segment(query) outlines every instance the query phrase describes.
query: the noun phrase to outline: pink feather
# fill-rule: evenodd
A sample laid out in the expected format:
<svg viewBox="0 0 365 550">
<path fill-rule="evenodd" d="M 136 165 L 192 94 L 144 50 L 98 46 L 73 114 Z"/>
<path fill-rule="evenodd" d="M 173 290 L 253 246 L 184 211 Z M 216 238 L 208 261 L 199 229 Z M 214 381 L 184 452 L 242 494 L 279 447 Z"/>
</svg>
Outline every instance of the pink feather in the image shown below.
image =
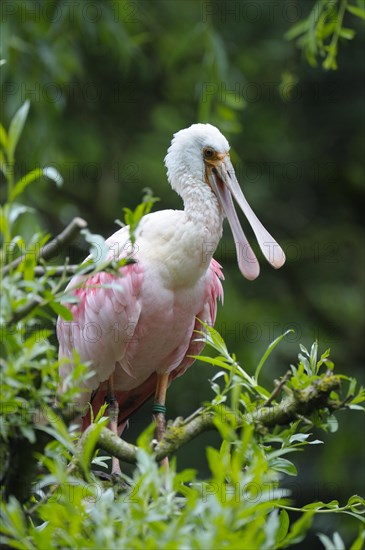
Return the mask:
<svg viewBox="0 0 365 550">
<path fill-rule="evenodd" d="M 60 318 L 57 322 L 57 332 L 59 343 L 60 374 L 63 381 L 67 380 L 67 376 L 73 367 L 73 351 L 77 350 L 81 361 L 90 363 L 94 376 L 84 381 L 84 391 L 78 404 L 84 405 L 91 400 L 95 415 L 105 400 L 108 379 L 114 371 L 115 392 L 120 408 L 119 423 L 123 422 L 154 393 L 156 385 L 156 372 L 165 371 L 170 372 L 170 380 L 182 375 L 195 361 L 188 356 L 200 354 L 204 344 L 197 340 L 195 330 L 202 329 L 199 319 L 210 325 L 215 323 L 218 299 L 223 299 L 223 291 L 220 279 L 224 279 L 220 266 L 213 258 L 202 280 L 195 287 L 176 291 L 158 291 L 153 277 L 147 277 L 143 266 L 138 262 L 120 268 L 120 277 L 103 271 L 89 278 L 76 275 L 65 290 L 77 298 L 77 304 L 63 303 L 73 313 L 73 321 L 66 321 Z M 83 429 L 87 428 L 90 418 L 88 411 L 83 421 Z M 108 244 L 115 242 L 111 237 Z"/>
</svg>

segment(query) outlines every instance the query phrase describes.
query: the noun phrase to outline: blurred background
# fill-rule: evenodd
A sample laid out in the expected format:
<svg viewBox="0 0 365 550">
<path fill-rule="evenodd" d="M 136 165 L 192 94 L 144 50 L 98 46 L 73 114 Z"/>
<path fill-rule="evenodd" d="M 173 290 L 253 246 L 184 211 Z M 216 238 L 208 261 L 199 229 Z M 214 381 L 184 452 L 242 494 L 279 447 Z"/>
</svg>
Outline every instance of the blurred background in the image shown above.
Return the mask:
<svg viewBox="0 0 365 550">
<path fill-rule="evenodd" d="M 114 220 L 122 217 L 122 207 L 136 207 L 147 186 L 161 199 L 154 209 L 182 208 L 181 200 L 168 186 L 163 161 L 173 133 L 198 121 L 216 125 L 230 141 L 237 177 L 253 210 L 286 251 L 287 263 L 276 272 L 261 258 L 261 276 L 254 282 L 245 281 L 238 270 L 233 240 L 228 225 L 215 257 L 223 265 L 225 276 L 225 304 L 219 310 L 216 326 L 245 369 L 251 374 L 270 342 L 289 328 L 293 328 L 270 358 L 263 372 L 263 384 L 272 389 L 274 379 L 284 374 L 290 363 L 296 362 L 300 342 L 308 347 L 318 338 L 320 353 L 331 347 L 331 357 L 338 369 L 363 381 L 364 321 L 364 237 L 363 232 L 364 152 L 364 25 L 358 18 L 347 15 L 356 37 L 339 45 L 338 68 L 334 72 L 311 66 L 294 43 L 283 36 L 314 7 L 312 1 L 205 1 L 183 0 L 72 2 L 62 1 L 2 2 L 2 57 L 8 61 L 0 70 L 2 119 L 5 126 L 27 97 L 32 104 L 17 156 L 17 176 L 37 166 L 55 166 L 65 180 L 59 189 L 45 179 L 27 189 L 28 204 L 38 211 L 19 218 L 25 235 L 34 224 L 55 235 L 77 214 L 88 220 L 91 231 L 107 236 L 117 229 Z M 299 476 L 290 485 L 298 506 L 313 500 L 346 499 L 354 493 L 364 493 L 364 422 L 354 411 L 340 413 L 339 434 L 315 434 L 327 444 L 306 449 L 305 457 L 298 456 Z M 188 415 L 202 403 L 214 397 L 208 381 L 216 370 L 198 362 L 184 376 L 176 381 L 168 393 L 168 417 Z M 206 433 L 177 454 L 178 468 L 195 467 L 206 476 L 205 445 L 219 445 L 219 437 Z M 132 442 L 150 420 L 150 405 L 135 416 L 125 437 Z M 86 256 L 87 246 L 80 240 L 68 252 L 74 262 Z M 315 530 L 334 531 L 330 516 L 315 521 Z M 241 221 L 253 243 L 254 239 L 245 220 Z"/>
</svg>

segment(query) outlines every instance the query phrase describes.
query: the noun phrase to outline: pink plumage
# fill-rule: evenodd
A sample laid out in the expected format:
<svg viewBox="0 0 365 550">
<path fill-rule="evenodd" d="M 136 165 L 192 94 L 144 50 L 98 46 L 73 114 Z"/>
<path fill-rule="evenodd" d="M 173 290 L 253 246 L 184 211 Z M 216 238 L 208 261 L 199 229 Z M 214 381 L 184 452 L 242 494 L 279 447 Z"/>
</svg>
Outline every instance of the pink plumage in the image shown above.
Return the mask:
<svg viewBox="0 0 365 550">
<path fill-rule="evenodd" d="M 114 372 L 114 386 L 119 405 L 119 424 L 125 420 L 155 392 L 157 371 L 169 372 L 171 381 L 182 374 L 195 362 L 189 355 L 199 355 L 204 345 L 196 331 L 202 329 L 199 319 L 213 327 L 216 318 L 217 300 L 223 298 L 223 291 L 220 279 L 224 278 L 219 264 L 212 259 L 203 284 L 203 292 L 196 293 L 193 289 L 169 295 L 165 303 L 158 299 L 148 300 L 149 308 L 143 306 L 147 296 L 159 298 L 158 288 L 144 276 L 143 264 L 137 263 L 120 268 L 120 277 L 103 272 L 89 278 L 75 277 L 66 290 L 76 296 L 78 302 L 68 306 L 73 315 L 73 321 L 69 322 L 59 318 L 57 322 L 57 333 L 59 341 L 60 375 L 64 381 L 73 366 L 73 349 L 77 350 L 83 362 L 89 362 L 94 375 L 87 379 L 79 404 L 85 404 L 91 401 L 95 416 L 105 400 L 107 393 L 107 381 Z M 90 416 L 87 410 L 83 425 L 84 430 L 90 421 Z"/>
</svg>

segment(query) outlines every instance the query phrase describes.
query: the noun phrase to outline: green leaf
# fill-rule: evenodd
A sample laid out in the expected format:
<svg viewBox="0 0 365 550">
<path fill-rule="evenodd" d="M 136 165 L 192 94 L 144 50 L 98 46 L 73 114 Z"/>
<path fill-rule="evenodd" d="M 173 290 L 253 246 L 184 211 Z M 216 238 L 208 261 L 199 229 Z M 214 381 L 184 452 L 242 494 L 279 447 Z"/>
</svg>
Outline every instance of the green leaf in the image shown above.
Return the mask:
<svg viewBox="0 0 365 550">
<path fill-rule="evenodd" d="M 255 373 L 254 377 L 256 381 L 257 383 L 258 381 L 258 377 L 262 368 L 264 365 L 267 359 L 272 352 L 282 339 L 288 334 L 295 331 L 292 329 L 290 329 L 278 337 L 269 345 L 261 359 L 255 371 Z"/>
<path fill-rule="evenodd" d="M 353 511 L 359 512 L 359 508 L 361 507 L 364 513 L 365 505 L 365 498 L 355 494 L 350 497 L 349 498 L 347 504 Z"/>
<path fill-rule="evenodd" d="M 365 536 L 365 528 L 361 528 L 359 532 L 359 534 L 355 540 L 352 544 L 349 550 L 361 550 L 364 548 Z"/>
<path fill-rule="evenodd" d="M 16 113 L 10 123 L 8 137 L 8 155 L 11 160 L 13 158 L 16 147 L 21 135 L 29 110 L 30 104 L 29 100 L 26 100 Z"/>
<path fill-rule="evenodd" d="M 340 32 L 339 33 L 340 37 L 341 37 L 348 40 L 352 40 L 354 37 L 356 33 L 355 32 L 353 29 L 345 28 L 341 28 Z"/>
<path fill-rule="evenodd" d="M 316 341 L 311 345 L 310 358 L 309 356 L 310 361 L 311 373 L 315 374 L 316 372 L 317 363 L 318 345 L 318 341 Z"/>
<path fill-rule="evenodd" d="M 33 213 L 35 212 L 34 208 L 18 203 L 15 203 L 15 202 L 8 206 L 10 207 L 9 214 L 9 220 L 12 225 L 15 221 L 16 221 L 19 216 L 25 213 Z"/>
<path fill-rule="evenodd" d="M 18 195 L 20 195 L 29 184 L 43 176 L 47 176 L 47 177 L 55 182 L 57 186 L 62 185 L 63 181 L 62 177 L 56 169 L 52 167 L 46 167 L 42 169 L 37 168 L 28 173 L 19 180 L 15 185 L 9 197 L 9 201 L 13 201 Z"/>
<path fill-rule="evenodd" d="M 218 450 L 211 447 L 207 447 L 206 452 L 207 459 L 210 471 L 211 471 L 215 480 L 221 482 L 224 478 L 224 473 L 222 470 L 222 463 L 220 454 Z"/>
<path fill-rule="evenodd" d="M 214 416 L 214 424 L 220 432 L 222 439 L 228 442 L 233 442 L 236 438 L 236 432 L 235 432 L 237 425 L 237 415 L 232 411 L 231 411 L 223 405 L 216 408 L 220 412 Z"/>
<path fill-rule="evenodd" d="M 278 509 L 274 509 L 268 516 L 265 523 L 265 532 L 266 536 L 265 547 L 268 548 L 273 548 L 274 546 L 279 526 L 279 516 Z"/>
<path fill-rule="evenodd" d="M 36 425 L 36 428 L 47 433 L 53 437 L 68 449 L 72 454 L 74 451 L 74 444 L 66 426 L 62 419 L 56 414 L 54 410 L 46 405 L 43 405 L 41 411 L 44 418 L 46 418 L 49 424 L 44 426 L 40 425 Z"/>
<path fill-rule="evenodd" d="M 135 233 L 136 229 L 142 218 L 150 212 L 155 202 L 161 200 L 157 197 L 154 197 L 152 192 L 149 188 L 145 188 L 142 203 L 139 204 L 133 212 L 130 208 L 123 208 L 125 225 L 129 226 L 130 238 L 133 245 L 135 241 Z"/>
<path fill-rule="evenodd" d="M 291 40 L 298 37 L 306 32 L 307 32 L 309 25 L 308 20 L 303 20 L 295 24 L 284 34 L 284 38 L 287 40 Z"/>
<path fill-rule="evenodd" d="M 225 369 L 229 371 L 231 370 L 231 366 L 225 361 L 219 358 L 215 357 L 215 358 L 207 356 L 203 356 L 199 355 L 197 356 L 188 356 L 190 357 L 200 361 L 208 363 L 212 365 L 218 366 Z"/>
<path fill-rule="evenodd" d="M 89 478 L 90 476 L 89 471 L 93 453 L 95 449 L 96 443 L 102 430 L 108 423 L 109 419 L 104 417 L 96 423 L 92 424 L 88 429 L 88 433 L 81 452 L 78 457 L 80 465 L 83 470 L 86 477 Z"/>
<path fill-rule="evenodd" d="M 320 510 L 324 508 L 325 509 L 338 509 L 339 505 L 339 504 L 338 500 L 333 500 L 327 503 L 326 503 L 322 501 L 318 501 L 308 504 L 303 507 L 303 510 Z"/>
<path fill-rule="evenodd" d="M 346 550 L 345 547 L 343 540 L 337 532 L 336 531 L 333 535 L 333 539 L 331 540 L 327 535 L 320 533 L 319 532 L 318 536 L 323 545 L 326 550 Z"/>
<path fill-rule="evenodd" d="M 231 363 L 232 361 L 231 357 L 230 357 L 224 340 L 217 330 L 213 327 L 204 322 L 200 319 L 198 319 L 204 330 L 199 330 L 195 331 L 197 334 L 201 334 L 208 345 L 209 345 L 215 349 Z"/>
<path fill-rule="evenodd" d="M 155 429 L 155 423 L 153 422 L 146 427 L 138 437 L 137 442 L 137 446 L 146 451 L 150 453 L 152 452 L 151 442 L 151 438 L 152 440 Z"/>
<path fill-rule="evenodd" d="M 73 316 L 71 311 L 66 307 L 58 302 L 52 301 L 49 304 L 52 309 L 63 319 L 66 321 L 71 321 L 73 320 Z"/>
<path fill-rule="evenodd" d="M 315 511 L 307 511 L 293 524 L 291 526 L 290 531 L 286 538 L 285 537 L 285 542 L 286 546 L 289 546 L 288 543 L 294 544 L 298 543 L 303 540 L 305 536 L 307 531 L 310 527 L 312 523 L 312 519 Z"/>
<path fill-rule="evenodd" d="M 300 343 L 299 346 L 300 350 L 309 357 L 309 353 L 307 349 L 304 345 Z"/>
<path fill-rule="evenodd" d="M 286 536 L 287 535 L 290 523 L 289 516 L 286 510 L 281 510 L 279 516 L 279 524 L 276 535 L 276 543 L 280 543 Z"/>
<path fill-rule="evenodd" d="M 21 194 L 28 185 L 37 179 L 39 179 L 43 174 L 42 168 L 36 168 L 21 178 L 15 185 L 11 192 L 9 197 L 9 201 L 13 201 L 17 196 Z"/>
<path fill-rule="evenodd" d="M 63 178 L 56 168 L 55 168 L 51 166 L 48 166 L 43 168 L 43 175 L 47 177 L 56 183 L 57 187 L 60 187 L 63 183 Z"/>
<path fill-rule="evenodd" d="M 108 403 L 104 403 L 100 408 L 94 420 L 93 421 L 94 423 L 98 423 L 104 416 L 104 414 L 108 408 Z M 92 410 L 92 407 L 91 408 Z"/>
<path fill-rule="evenodd" d="M 331 70 L 329 69 L 336 70 L 337 68 L 337 64 L 336 60 L 337 50 L 334 51 L 329 53 L 329 54 L 326 58 L 323 63 L 323 68 L 327 70 Z"/>
<path fill-rule="evenodd" d="M 0 143 L 2 147 L 6 150 L 7 150 L 8 146 L 8 135 L 3 125 L 0 122 Z"/>
<path fill-rule="evenodd" d="M 279 471 L 284 473 L 288 475 L 295 476 L 297 475 L 297 469 L 294 464 L 290 461 L 286 459 L 280 457 L 270 461 L 270 467 L 276 471 Z"/>
<path fill-rule="evenodd" d="M 7 179 L 7 164 L 6 162 L 4 153 L 0 150 L 0 170 Z"/>
<path fill-rule="evenodd" d="M 328 429 L 330 433 L 334 433 L 337 432 L 338 428 L 338 422 L 337 418 L 333 415 L 332 415 L 328 417 L 327 422 Z"/>
<path fill-rule="evenodd" d="M 105 243 L 105 239 L 100 235 L 91 233 L 88 229 L 82 229 L 81 232 L 85 239 L 90 245 L 91 256 L 96 266 L 103 264 L 106 260 L 108 256 L 109 250 Z"/>
<path fill-rule="evenodd" d="M 36 439 L 34 430 L 31 426 L 27 425 L 25 425 L 20 427 L 21 433 L 25 436 L 23 437 L 27 438 L 30 443 L 35 443 Z"/>
<path fill-rule="evenodd" d="M 346 9 L 352 14 L 365 20 L 365 9 L 358 6 L 355 6 L 351 4 L 347 4 Z"/>
</svg>

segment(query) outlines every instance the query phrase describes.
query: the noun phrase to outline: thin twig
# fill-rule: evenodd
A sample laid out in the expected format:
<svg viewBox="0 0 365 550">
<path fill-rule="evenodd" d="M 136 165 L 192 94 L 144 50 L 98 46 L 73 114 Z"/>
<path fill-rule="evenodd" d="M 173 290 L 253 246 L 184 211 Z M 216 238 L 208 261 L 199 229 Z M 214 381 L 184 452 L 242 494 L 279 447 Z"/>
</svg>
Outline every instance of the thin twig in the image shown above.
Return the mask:
<svg viewBox="0 0 365 550">
<path fill-rule="evenodd" d="M 79 217 L 75 217 L 63 231 L 48 243 L 41 248 L 37 256 L 37 262 L 41 259 L 48 260 L 58 255 L 60 251 L 68 244 L 74 240 L 81 230 L 87 227 L 87 222 L 83 219 Z M 18 267 L 22 261 L 26 258 L 27 254 L 21 256 L 2 268 L 1 272 L 4 277 L 7 274 Z"/>
<path fill-rule="evenodd" d="M 42 303 L 42 299 L 40 296 L 36 296 L 31 300 L 23 306 L 14 311 L 14 312 L 8 322 L 9 325 L 12 325 L 18 322 L 25 317 L 32 311 Z"/>
<path fill-rule="evenodd" d="M 292 375 L 292 373 L 289 369 L 279 383 L 278 381 L 275 388 L 267 400 L 264 404 L 264 406 L 268 406 L 271 405 L 272 401 L 278 396 L 287 382 L 288 382 Z"/>
<path fill-rule="evenodd" d="M 64 275 L 71 275 L 75 274 L 80 267 L 77 263 L 73 265 L 67 265 L 53 266 L 55 267 L 49 266 L 35 266 L 34 270 L 34 274 L 37 278 L 47 274 L 51 277 L 56 277 Z"/>
</svg>

